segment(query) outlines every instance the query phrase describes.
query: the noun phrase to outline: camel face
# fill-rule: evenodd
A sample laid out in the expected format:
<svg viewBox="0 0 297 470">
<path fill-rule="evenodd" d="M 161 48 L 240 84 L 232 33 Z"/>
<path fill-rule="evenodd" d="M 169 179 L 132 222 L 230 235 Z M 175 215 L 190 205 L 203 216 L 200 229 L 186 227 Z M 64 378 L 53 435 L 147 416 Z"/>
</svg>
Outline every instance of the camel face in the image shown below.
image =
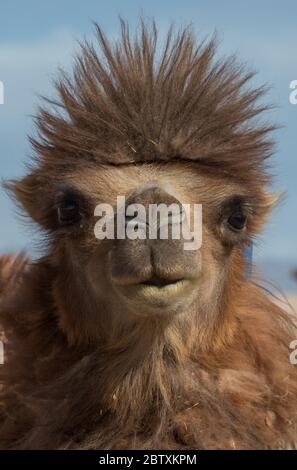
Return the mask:
<svg viewBox="0 0 297 470">
<path fill-rule="evenodd" d="M 95 304 L 108 304 L 110 313 L 124 321 L 138 317 L 171 319 L 177 314 L 205 311 L 208 305 L 214 306 L 214 299 L 219 304 L 229 278 L 232 263 L 242 257 L 242 248 L 248 241 L 257 220 L 252 194 L 235 182 L 227 181 L 222 178 L 205 174 L 193 164 L 182 163 L 120 165 L 116 167 L 107 165 L 83 169 L 65 177 L 61 175 L 61 183 L 57 183 L 57 192 L 53 191 L 48 218 L 52 220 L 58 249 L 63 255 L 60 264 L 71 264 L 80 290 L 84 285 Z M 189 209 L 187 224 L 193 239 L 199 234 L 200 245 L 189 248 L 188 232 L 183 231 L 183 218 L 174 220 L 170 212 L 165 220 L 168 229 L 163 238 L 161 232 L 162 222 L 160 213 L 156 233 L 150 231 L 152 223 L 150 219 L 151 208 L 162 204 L 169 208 L 175 207 L 182 214 L 184 206 Z M 102 239 L 96 236 L 96 224 L 101 223 L 106 214 L 106 204 L 114 211 L 105 220 L 106 224 L 112 221 L 112 233 Z M 134 238 L 125 233 L 119 237 L 118 230 L 120 208 L 117 202 L 119 197 L 124 200 L 123 214 L 125 227 L 134 222 L 132 233 L 138 232 Z M 194 213 L 198 204 L 201 208 L 201 217 L 195 217 Z M 213 317 L 219 314 L 219 308 L 211 311 Z M 174 238 L 174 225 L 178 228 L 178 237 Z M 100 214 L 96 211 L 99 206 L 103 208 Z M 144 210 L 140 214 L 139 205 Z"/>
</svg>

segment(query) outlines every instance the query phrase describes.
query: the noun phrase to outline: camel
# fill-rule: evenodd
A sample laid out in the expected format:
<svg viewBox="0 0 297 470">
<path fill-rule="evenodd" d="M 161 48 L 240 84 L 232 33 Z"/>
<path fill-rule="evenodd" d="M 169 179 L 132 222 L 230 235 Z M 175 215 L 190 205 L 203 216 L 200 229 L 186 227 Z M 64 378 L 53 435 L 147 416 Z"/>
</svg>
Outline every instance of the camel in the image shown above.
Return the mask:
<svg viewBox="0 0 297 470">
<path fill-rule="evenodd" d="M 244 252 L 258 236 L 278 200 L 271 190 L 269 159 L 274 150 L 272 134 L 276 126 L 265 123 L 260 116 L 268 109 L 262 100 L 266 87 L 252 87 L 253 74 L 234 57 L 217 59 L 217 37 L 199 42 L 190 27 L 177 31 L 171 27 L 162 43 L 155 22 L 140 21 L 139 31 L 132 35 L 126 22 L 121 20 L 121 36 L 116 43 L 110 42 L 100 27 L 96 24 L 96 43 L 83 42 L 75 61 L 73 73 L 61 72 L 56 82 L 57 98 L 45 100 L 36 117 L 37 133 L 31 139 L 33 154 L 28 174 L 21 179 L 7 182 L 5 187 L 40 230 L 44 251 L 36 261 L 23 254 L 2 257 L 0 281 L 0 322 L 5 333 L 5 362 L 0 367 L 0 449 L 286 449 L 296 447 L 297 438 L 295 401 L 297 394 L 296 367 L 289 362 L 290 344 L 297 336 L 293 318 L 273 302 L 254 274 L 248 277 L 249 262 Z M 119 238 L 98 240 L 94 235 L 95 206 L 106 203 L 116 208 L 117 195 L 125 196 L 126 203 L 140 204 L 147 210 L 151 204 L 202 204 L 202 245 L 197 249 L 185 251 L 183 239 L 140 239 Z"/>
</svg>

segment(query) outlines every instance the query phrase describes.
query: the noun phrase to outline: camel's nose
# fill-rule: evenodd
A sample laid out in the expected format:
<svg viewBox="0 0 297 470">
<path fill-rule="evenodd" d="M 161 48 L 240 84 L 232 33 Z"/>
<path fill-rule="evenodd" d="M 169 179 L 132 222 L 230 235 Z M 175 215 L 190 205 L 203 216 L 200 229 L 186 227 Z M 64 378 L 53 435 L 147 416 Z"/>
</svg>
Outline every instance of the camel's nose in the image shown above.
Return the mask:
<svg viewBox="0 0 297 470">
<path fill-rule="evenodd" d="M 151 186 L 138 189 L 129 196 L 126 200 L 126 226 L 132 220 L 139 225 L 145 227 L 156 223 L 158 229 L 165 225 L 172 225 L 182 223 L 184 213 L 182 204 L 176 197 L 170 194 L 164 189 L 158 185 L 151 185 Z"/>
<path fill-rule="evenodd" d="M 134 286 L 149 283 L 150 287 L 154 286 L 160 288 L 176 282 L 183 279 L 195 276 L 201 266 L 197 264 L 197 258 L 188 250 L 184 249 L 185 241 L 190 239 L 185 237 L 187 222 L 186 204 L 182 203 L 175 195 L 173 191 L 168 192 L 163 186 L 150 184 L 150 186 L 142 187 L 133 192 L 125 197 L 125 213 L 121 208 L 117 215 L 125 214 L 125 230 L 122 231 L 122 222 L 120 232 L 117 225 L 116 233 L 122 235 L 117 237 L 110 253 L 111 277 L 116 286 Z M 116 218 L 122 221 L 121 217 Z"/>
</svg>

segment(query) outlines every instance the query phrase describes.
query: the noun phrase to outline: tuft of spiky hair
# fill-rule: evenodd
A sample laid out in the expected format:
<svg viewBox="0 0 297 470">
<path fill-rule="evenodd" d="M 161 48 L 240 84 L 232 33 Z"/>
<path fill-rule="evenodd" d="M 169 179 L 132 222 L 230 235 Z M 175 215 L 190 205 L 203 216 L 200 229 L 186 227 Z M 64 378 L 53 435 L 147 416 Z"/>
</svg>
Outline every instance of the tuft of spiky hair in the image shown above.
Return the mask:
<svg viewBox="0 0 297 470">
<path fill-rule="evenodd" d="M 96 23 L 97 45 L 84 41 L 76 58 L 72 75 L 62 72 L 55 85 L 59 95 L 56 100 L 45 99 L 51 105 L 40 108 L 37 118 L 38 137 L 30 139 L 38 155 L 38 164 L 49 166 L 59 164 L 66 168 L 73 165 L 105 163 L 118 165 L 136 162 L 169 161 L 173 159 L 186 159 L 236 177 L 266 179 L 266 160 L 272 152 L 272 143 L 268 135 L 274 127 L 260 124 L 257 118 L 268 107 L 257 104 L 265 91 L 265 87 L 254 88 L 248 85 L 255 74 L 238 63 L 234 56 L 224 59 L 216 59 L 216 35 L 198 44 L 190 26 L 177 33 L 170 27 L 162 47 L 155 22 L 148 23 L 141 20 L 139 32 L 132 38 L 127 24 L 121 19 L 121 35 L 119 40 L 113 43 L 109 42 L 100 27 Z"/>
</svg>

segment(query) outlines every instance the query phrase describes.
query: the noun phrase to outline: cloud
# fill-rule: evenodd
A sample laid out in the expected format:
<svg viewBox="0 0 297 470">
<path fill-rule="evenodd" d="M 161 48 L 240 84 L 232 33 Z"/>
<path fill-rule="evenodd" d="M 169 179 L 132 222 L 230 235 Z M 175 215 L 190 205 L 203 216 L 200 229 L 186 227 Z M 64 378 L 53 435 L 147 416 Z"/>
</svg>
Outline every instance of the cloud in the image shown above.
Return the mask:
<svg viewBox="0 0 297 470">
<path fill-rule="evenodd" d="M 246 60 L 250 63 L 254 64 L 260 70 L 261 74 L 273 71 L 275 74 L 280 73 L 283 75 L 292 72 L 292 73 L 296 72 L 296 62 L 294 58 L 296 55 L 296 34 L 289 31 L 280 35 L 263 34 L 263 32 L 255 31 L 252 35 L 248 36 L 235 32 L 233 38 L 228 35 L 228 41 L 224 41 L 223 45 L 234 51 L 234 44 L 237 44 L 236 49 L 240 58 Z"/>
<path fill-rule="evenodd" d="M 1 111 L 4 115 L 7 125 L 11 124 L 9 122 L 10 118 L 17 119 L 22 117 L 26 114 L 32 113 L 37 101 L 37 94 L 46 94 L 51 91 L 52 87 L 51 82 L 56 74 L 57 67 L 61 66 L 65 68 L 69 68 L 76 45 L 75 39 L 71 33 L 67 31 L 56 31 L 40 41 L 36 42 L 5 44 L 0 45 L 0 79 L 4 84 L 5 103 Z"/>
<path fill-rule="evenodd" d="M 72 34 L 69 31 L 61 30 L 52 33 L 38 42 L 16 43 L 9 43 L 0 45 L 0 70 L 2 71 L 6 69 L 12 72 L 20 69 L 25 70 L 33 70 L 46 68 L 53 63 L 59 63 L 63 64 L 69 61 L 69 56 L 75 44 L 75 40 Z"/>
</svg>

